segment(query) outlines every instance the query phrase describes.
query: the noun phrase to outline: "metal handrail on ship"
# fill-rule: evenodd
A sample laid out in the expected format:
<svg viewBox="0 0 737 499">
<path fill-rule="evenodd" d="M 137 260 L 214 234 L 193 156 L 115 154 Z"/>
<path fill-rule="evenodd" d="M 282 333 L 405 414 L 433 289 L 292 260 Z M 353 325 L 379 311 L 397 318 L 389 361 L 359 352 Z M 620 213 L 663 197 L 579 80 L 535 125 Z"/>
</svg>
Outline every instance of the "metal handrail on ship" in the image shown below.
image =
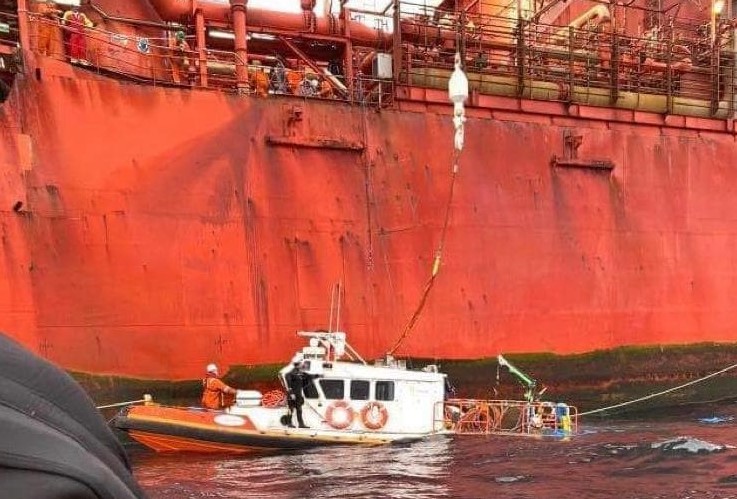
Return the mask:
<svg viewBox="0 0 737 499">
<path fill-rule="evenodd" d="M 130 80 L 155 86 L 175 86 L 235 92 L 252 95 L 256 93 L 252 85 L 245 88 L 238 88 L 235 73 L 235 67 L 244 63 L 236 52 L 213 49 L 205 50 L 208 85 L 203 85 L 201 80 L 199 52 L 195 50 L 177 50 L 167 45 L 151 43 L 151 40 L 165 40 L 165 38 L 147 38 L 147 51 L 142 53 L 131 41 L 142 38 L 109 31 L 95 27 L 85 28 L 87 43 L 85 58 L 88 69 L 120 76 Z M 343 96 L 332 93 L 325 98 L 317 91 L 290 90 L 281 94 L 308 98 L 338 100 L 357 104 L 384 107 L 393 102 L 394 90 L 393 81 L 365 75 L 358 75 L 353 79 L 352 92 Z M 62 39 L 71 28 L 32 12 L 29 16 L 31 24 L 46 24 L 58 29 Z M 68 58 L 64 45 L 57 40 L 48 56 L 65 62 Z M 298 73 L 300 82 L 309 82 L 312 78 L 323 77 L 308 69 L 301 70 L 287 69 L 286 73 Z M 270 67 L 252 63 L 245 66 L 250 75 L 263 70 L 269 77 Z M 38 47 L 38 30 L 32 30 L 31 39 L 33 47 Z M 180 82 L 173 78 L 174 64 L 180 64 Z M 268 95 L 280 94 L 271 88 Z"/>
<path fill-rule="evenodd" d="M 665 113 L 725 118 L 731 115 L 734 97 L 729 84 L 733 65 L 730 35 L 723 34 L 714 46 L 698 32 L 698 21 L 693 21 L 665 38 L 659 33 L 634 37 L 599 28 L 595 23 L 593 30 L 586 27 L 589 18 L 602 25 L 609 22 L 602 5 L 593 6 L 591 16 L 580 16 L 584 21 L 568 27 L 484 14 L 451 13 L 428 7 L 417 13 L 417 6 L 407 2 L 400 2 L 400 13 L 403 55 L 401 80 L 410 85 L 442 89 L 446 85 L 456 45 L 464 49 L 467 72 L 472 85 L 481 93 L 519 98 L 566 102 Z"/>
<path fill-rule="evenodd" d="M 484 94 L 674 114 L 723 118 L 731 115 L 734 97 L 729 81 L 733 78 L 732 60 L 726 57 L 728 38 L 720 37 L 715 47 L 706 46 L 695 30 L 691 33 L 684 29 L 666 39 L 630 36 L 604 30 L 575 26 L 567 28 L 498 16 L 443 13 L 438 22 L 433 19 L 438 13 L 429 7 L 426 15 L 402 11 L 410 2 L 400 2 L 399 23 L 402 56 L 398 78 L 401 83 L 427 88 L 445 88 L 450 72 L 452 55 L 459 46 L 465 54 L 465 65 L 473 88 Z M 199 51 L 188 51 L 185 56 L 190 62 L 186 82 L 174 82 L 171 77 L 171 61 L 182 58 L 171 47 L 150 43 L 145 57 L 128 42 L 141 37 L 87 27 L 88 59 L 96 69 L 154 85 L 174 85 L 230 91 L 239 90 L 230 68 L 243 64 L 234 52 L 203 50 L 204 62 Z M 342 99 L 355 103 L 365 103 L 365 96 L 353 94 Z M 382 99 L 374 99 L 383 105 L 393 97 L 393 87 L 391 96 L 381 91 Z M 32 13 L 28 17 L 34 22 L 52 22 Z M 383 90 L 391 81 L 379 80 Z M 69 28 L 54 23 L 63 32 Z M 227 67 L 227 72 L 214 69 Z M 200 80 L 206 76 L 207 86 Z"/>
</svg>

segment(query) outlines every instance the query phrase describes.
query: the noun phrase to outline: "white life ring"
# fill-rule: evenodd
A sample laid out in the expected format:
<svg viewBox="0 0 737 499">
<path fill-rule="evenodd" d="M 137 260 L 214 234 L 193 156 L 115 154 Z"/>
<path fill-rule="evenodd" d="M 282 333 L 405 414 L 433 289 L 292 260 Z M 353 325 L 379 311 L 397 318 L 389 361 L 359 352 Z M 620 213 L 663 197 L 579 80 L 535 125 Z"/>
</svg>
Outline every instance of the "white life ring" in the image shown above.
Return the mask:
<svg viewBox="0 0 737 499">
<path fill-rule="evenodd" d="M 388 420 L 388 411 L 384 405 L 379 402 L 373 401 L 365 405 L 361 411 L 361 419 L 365 427 L 373 430 L 377 430 L 384 427 Z"/>
<path fill-rule="evenodd" d="M 327 409 L 325 415 L 325 419 L 330 426 L 336 429 L 345 429 L 351 425 L 355 417 L 355 412 L 346 401 L 339 400 L 332 403 Z"/>
</svg>

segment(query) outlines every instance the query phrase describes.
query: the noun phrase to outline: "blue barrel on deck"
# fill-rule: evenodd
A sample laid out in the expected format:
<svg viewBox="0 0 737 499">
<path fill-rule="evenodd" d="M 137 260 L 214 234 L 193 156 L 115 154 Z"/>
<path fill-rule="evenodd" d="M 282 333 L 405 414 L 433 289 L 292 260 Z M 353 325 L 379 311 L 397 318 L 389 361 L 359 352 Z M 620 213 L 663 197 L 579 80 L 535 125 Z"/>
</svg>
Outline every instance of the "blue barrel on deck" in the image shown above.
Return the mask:
<svg viewBox="0 0 737 499">
<path fill-rule="evenodd" d="M 570 414 L 569 408 L 567 404 L 563 403 L 558 403 L 557 402 L 555 410 L 556 418 L 559 422 L 564 416 L 569 416 Z"/>
</svg>

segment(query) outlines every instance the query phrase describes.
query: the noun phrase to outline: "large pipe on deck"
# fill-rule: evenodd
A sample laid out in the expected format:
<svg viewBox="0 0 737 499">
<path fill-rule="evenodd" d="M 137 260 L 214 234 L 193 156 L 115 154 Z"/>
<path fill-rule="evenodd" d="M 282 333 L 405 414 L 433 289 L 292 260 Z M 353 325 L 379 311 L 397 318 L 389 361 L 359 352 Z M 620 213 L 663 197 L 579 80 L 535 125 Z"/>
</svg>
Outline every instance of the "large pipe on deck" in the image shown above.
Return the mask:
<svg viewBox="0 0 737 499">
<path fill-rule="evenodd" d="M 235 39 L 234 43 L 236 56 L 236 79 L 238 88 L 246 88 L 248 84 L 248 73 L 247 34 L 246 11 L 247 0 L 230 0 L 233 27 Z"/>
<path fill-rule="evenodd" d="M 201 9 L 206 19 L 210 21 L 227 22 L 233 22 L 230 6 L 226 3 L 220 3 L 204 0 L 151 0 L 151 4 L 165 21 L 178 22 L 190 17 L 196 9 Z M 267 29 L 297 32 L 306 31 L 303 13 L 288 13 L 252 8 L 248 10 L 248 28 Z M 345 31 L 345 23 L 349 23 L 352 41 L 374 44 L 378 41 L 391 46 L 392 34 L 372 28 L 358 21 L 341 19 L 340 33 Z M 316 18 L 315 35 L 334 36 L 330 18 L 320 16 Z"/>
<path fill-rule="evenodd" d="M 207 57 L 206 48 L 206 33 L 204 17 L 201 10 L 195 11 L 196 40 L 198 51 L 200 78 L 200 83 L 202 87 L 208 87 Z"/>
<path fill-rule="evenodd" d="M 554 36 L 558 38 L 562 37 L 567 39 L 569 35 L 569 28 L 579 29 L 586 23 L 593 20 L 596 20 L 597 26 L 605 22 L 609 22 L 611 18 L 609 10 L 605 5 L 597 5 L 585 12 L 577 18 L 570 22 L 567 26 L 563 27 L 556 32 Z"/>
</svg>

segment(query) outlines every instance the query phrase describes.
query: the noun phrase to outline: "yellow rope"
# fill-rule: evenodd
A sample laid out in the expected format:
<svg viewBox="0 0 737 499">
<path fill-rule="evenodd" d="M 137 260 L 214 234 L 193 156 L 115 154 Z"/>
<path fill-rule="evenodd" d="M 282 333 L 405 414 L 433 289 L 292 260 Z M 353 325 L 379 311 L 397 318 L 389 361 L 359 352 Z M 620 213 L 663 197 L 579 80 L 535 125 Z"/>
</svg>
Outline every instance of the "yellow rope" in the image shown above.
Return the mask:
<svg viewBox="0 0 737 499">
<path fill-rule="evenodd" d="M 633 400 L 602 408 L 584 412 L 579 414 L 579 417 L 593 414 L 605 411 L 630 405 L 639 402 L 657 397 L 665 394 L 670 393 L 695 384 L 699 383 L 716 376 L 733 369 L 737 367 L 736 363 L 721 370 L 703 377 L 669 389 Z"/>
<path fill-rule="evenodd" d="M 428 296 L 438 274 L 440 269 L 442 254 L 445 242 L 454 192 L 454 188 L 459 170 L 458 159 L 459 161 L 460 151 L 454 149 L 452 164 L 452 175 L 449 193 L 441 235 L 438 247 L 436 251 L 430 278 L 428 280 L 420 299 L 418 306 L 392 348 L 388 351 L 388 355 L 393 355 L 410 332 L 416 323 L 425 305 Z"/>
</svg>

